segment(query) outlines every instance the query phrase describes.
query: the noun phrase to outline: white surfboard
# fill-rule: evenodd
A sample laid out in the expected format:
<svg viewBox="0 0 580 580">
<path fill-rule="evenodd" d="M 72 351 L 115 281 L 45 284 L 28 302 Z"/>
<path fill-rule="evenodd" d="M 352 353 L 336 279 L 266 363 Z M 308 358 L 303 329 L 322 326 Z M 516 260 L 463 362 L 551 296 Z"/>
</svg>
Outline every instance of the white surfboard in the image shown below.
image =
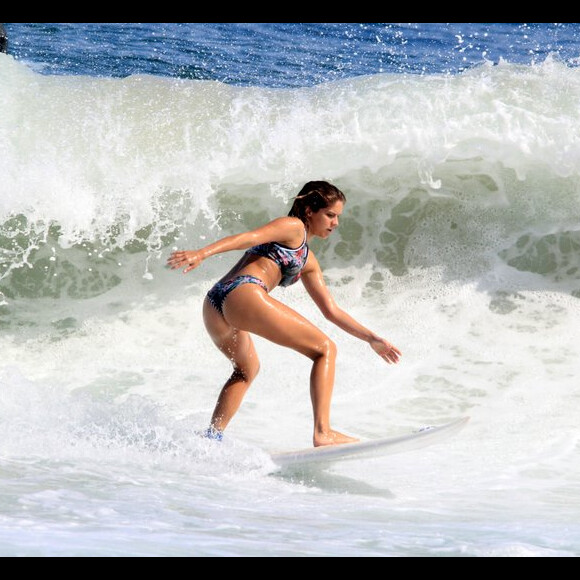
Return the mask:
<svg viewBox="0 0 580 580">
<path fill-rule="evenodd" d="M 442 441 L 462 429 L 469 420 L 469 417 L 462 417 L 439 426 L 431 426 L 403 435 L 339 445 L 315 447 L 286 452 L 271 453 L 271 457 L 274 463 L 280 467 L 300 466 L 307 464 L 316 464 L 321 465 L 333 463 L 338 461 L 360 459 L 364 457 L 372 457 L 412 450 L 428 446 Z"/>
</svg>

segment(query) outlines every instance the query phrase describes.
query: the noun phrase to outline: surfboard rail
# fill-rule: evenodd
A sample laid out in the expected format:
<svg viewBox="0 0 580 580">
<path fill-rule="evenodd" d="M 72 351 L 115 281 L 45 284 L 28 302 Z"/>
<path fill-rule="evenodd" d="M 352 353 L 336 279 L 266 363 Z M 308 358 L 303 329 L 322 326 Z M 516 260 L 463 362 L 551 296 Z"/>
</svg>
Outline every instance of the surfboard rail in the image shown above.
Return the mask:
<svg viewBox="0 0 580 580">
<path fill-rule="evenodd" d="M 391 454 L 417 449 L 443 441 L 466 425 L 470 417 L 464 416 L 439 426 L 432 426 L 401 435 L 338 445 L 315 447 L 283 452 L 275 452 L 270 454 L 272 460 L 278 467 L 286 467 L 295 465 L 332 463 L 338 461 L 358 459 L 366 457 Z"/>
</svg>

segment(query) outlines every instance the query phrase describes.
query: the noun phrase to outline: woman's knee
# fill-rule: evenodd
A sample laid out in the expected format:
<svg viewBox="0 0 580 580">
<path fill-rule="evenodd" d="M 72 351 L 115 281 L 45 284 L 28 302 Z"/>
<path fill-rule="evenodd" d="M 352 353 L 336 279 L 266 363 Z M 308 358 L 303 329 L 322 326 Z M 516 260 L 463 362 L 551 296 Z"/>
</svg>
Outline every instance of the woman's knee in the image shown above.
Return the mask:
<svg viewBox="0 0 580 580">
<path fill-rule="evenodd" d="M 241 364 L 234 363 L 234 374 L 238 376 L 241 380 L 249 384 L 251 384 L 258 374 L 260 369 L 260 362 L 257 358 L 253 358 Z"/>
<path fill-rule="evenodd" d="M 337 358 L 337 347 L 335 342 L 327 336 L 324 336 L 323 340 L 322 340 L 317 344 L 313 355 L 311 356 L 312 360 L 316 360 L 322 358 L 333 361 Z"/>
<path fill-rule="evenodd" d="M 249 382 L 251 382 L 255 379 L 258 374 L 260 370 L 260 362 L 256 357 L 255 359 L 251 361 L 250 365 L 248 367 L 247 374 L 247 378 Z"/>
</svg>

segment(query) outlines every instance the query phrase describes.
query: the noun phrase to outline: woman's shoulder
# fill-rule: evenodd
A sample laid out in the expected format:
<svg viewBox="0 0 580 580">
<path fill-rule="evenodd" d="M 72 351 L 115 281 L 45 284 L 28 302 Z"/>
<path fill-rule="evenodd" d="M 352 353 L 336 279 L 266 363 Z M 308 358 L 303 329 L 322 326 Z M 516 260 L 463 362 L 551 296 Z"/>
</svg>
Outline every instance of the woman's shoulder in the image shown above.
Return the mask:
<svg viewBox="0 0 580 580">
<path fill-rule="evenodd" d="M 292 216 L 282 216 L 274 219 L 271 223 L 278 224 L 295 228 L 304 231 L 305 227 L 304 223 L 298 217 Z"/>
<path fill-rule="evenodd" d="M 299 238 L 299 244 L 303 241 L 305 230 L 305 225 L 299 218 L 290 216 L 285 216 L 274 219 L 269 224 L 276 227 L 280 235 L 280 240 L 277 241 Z"/>
</svg>

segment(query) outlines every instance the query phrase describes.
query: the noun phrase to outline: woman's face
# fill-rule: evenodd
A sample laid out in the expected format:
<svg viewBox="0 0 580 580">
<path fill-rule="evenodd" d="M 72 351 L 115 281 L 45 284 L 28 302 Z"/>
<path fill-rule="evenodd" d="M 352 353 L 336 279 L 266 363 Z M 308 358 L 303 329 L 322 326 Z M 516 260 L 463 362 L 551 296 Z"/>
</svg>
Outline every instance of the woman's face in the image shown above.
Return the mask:
<svg viewBox="0 0 580 580">
<path fill-rule="evenodd" d="M 316 236 L 325 239 L 329 237 L 330 235 L 339 224 L 339 218 L 343 211 L 344 203 L 341 201 L 337 201 L 327 207 L 322 209 L 315 213 L 310 210 L 307 210 L 308 230 L 310 236 Z"/>
</svg>

